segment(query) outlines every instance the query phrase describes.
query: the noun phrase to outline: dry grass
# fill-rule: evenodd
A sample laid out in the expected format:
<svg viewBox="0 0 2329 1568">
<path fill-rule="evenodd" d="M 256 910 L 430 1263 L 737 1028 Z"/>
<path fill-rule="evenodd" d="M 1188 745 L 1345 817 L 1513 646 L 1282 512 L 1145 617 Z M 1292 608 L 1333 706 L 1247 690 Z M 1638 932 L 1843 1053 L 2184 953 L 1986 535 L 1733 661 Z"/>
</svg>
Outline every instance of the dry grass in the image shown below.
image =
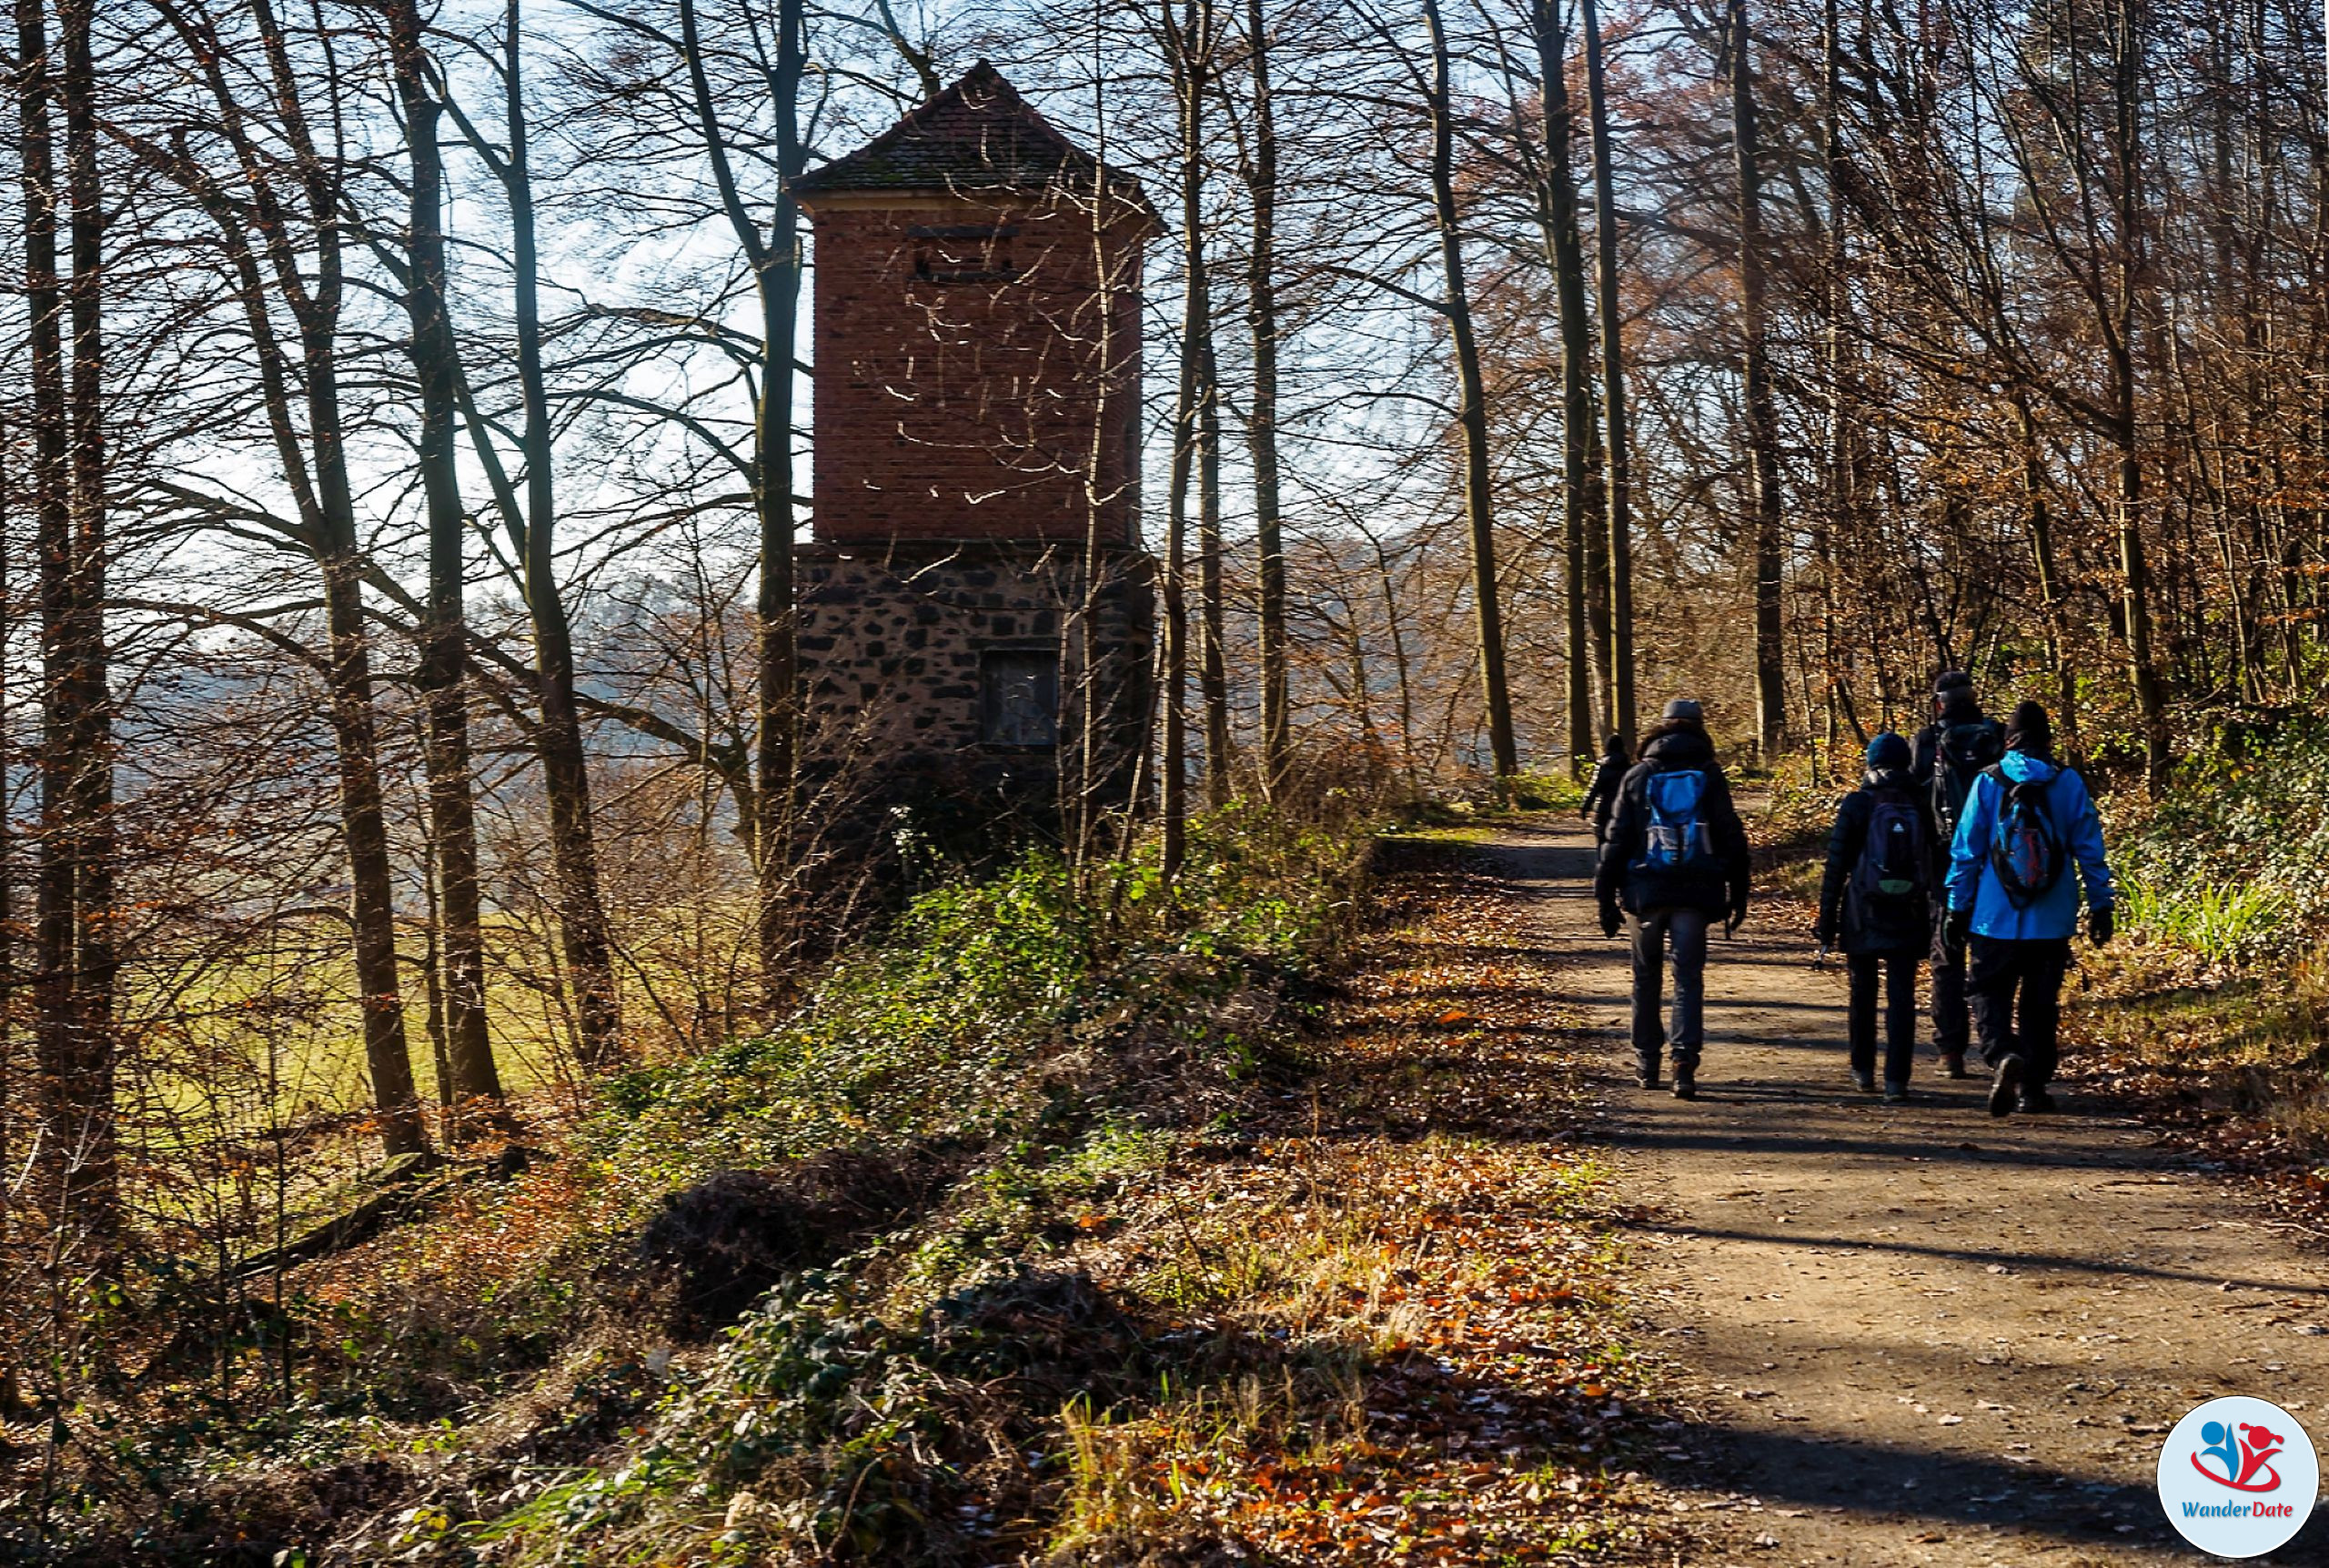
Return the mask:
<svg viewBox="0 0 2329 1568">
<path fill-rule="evenodd" d="M 1669 1543 L 1672 1531 L 1628 1460 L 1656 1431 L 1652 1377 L 1625 1347 L 1624 1258 L 1598 1170 L 1578 1135 L 1588 1111 L 1574 1054 L 1582 1043 L 1501 890 L 1452 868 L 1445 850 L 1396 884 L 1407 917 L 1375 935 L 1330 1027 L 1306 1055 L 1306 1081 L 1283 1091 L 1245 1147 L 1199 1149 L 1094 1216 L 1105 1236 L 1078 1248 L 1078 1260 L 1113 1287 L 1155 1302 L 1192 1344 L 1247 1347 L 1235 1372 L 1168 1391 L 1150 1408 L 1104 1417 L 1073 1410 L 1065 1422 L 1072 1468 L 1052 1546 L 1076 1562 L 1185 1561 L 1208 1537 L 1266 1561 L 1351 1563 L 1622 1561 Z"/>
</svg>

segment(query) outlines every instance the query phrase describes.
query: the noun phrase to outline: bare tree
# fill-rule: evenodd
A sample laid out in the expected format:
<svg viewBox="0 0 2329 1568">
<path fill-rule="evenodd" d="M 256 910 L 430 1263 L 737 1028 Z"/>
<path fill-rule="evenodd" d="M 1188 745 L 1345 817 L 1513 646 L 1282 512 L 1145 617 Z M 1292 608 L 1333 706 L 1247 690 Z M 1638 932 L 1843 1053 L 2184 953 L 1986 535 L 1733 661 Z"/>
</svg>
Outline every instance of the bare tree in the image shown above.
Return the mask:
<svg viewBox="0 0 2329 1568">
<path fill-rule="evenodd" d="M 1726 43 L 1729 56 L 1733 146 L 1737 172 L 1738 205 L 1737 225 L 1742 393 L 1746 412 L 1755 591 L 1755 686 L 1759 746 L 1766 761 L 1788 747 L 1783 630 L 1783 502 L 1780 476 L 1780 422 L 1770 375 L 1766 321 L 1767 307 L 1760 139 L 1758 129 L 1751 37 L 1745 0 L 1726 0 Z"/>
<path fill-rule="evenodd" d="M 1497 569 L 1491 459 L 1485 383 L 1466 278 L 1463 227 L 1455 186 L 1456 114 L 1452 93 L 1450 48 L 1437 0 L 1424 0 L 1423 12 L 1430 42 L 1430 70 L 1426 94 L 1431 136 L 1430 182 L 1446 290 L 1438 308 L 1446 322 L 1456 362 L 1459 397 L 1457 417 L 1462 438 L 1462 492 L 1471 551 L 1471 590 L 1477 628 L 1480 680 L 1493 772 L 1501 779 L 1518 771 L 1517 751 L 1506 668 L 1505 638 Z"/>
<path fill-rule="evenodd" d="M 611 940 L 602 894 L 570 616 L 558 574 L 556 458 L 544 354 L 539 255 L 529 114 L 523 82 L 522 0 L 509 0 L 504 16 L 499 72 L 504 102 L 504 141 L 498 148 L 450 99 L 447 103 L 467 142 L 501 186 L 509 209 L 514 344 L 519 397 L 523 499 L 499 458 L 473 397 L 464 398 L 469 425 L 511 541 L 532 637 L 538 716 L 534 737 L 543 772 L 563 958 L 575 993 L 578 1033 L 585 1064 L 600 1068 L 623 1055 Z"/>
<path fill-rule="evenodd" d="M 457 1112 L 469 1101 L 499 1101 L 503 1091 L 488 1030 L 482 913 L 469 739 L 465 555 L 469 528 L 456 463 L 461 367 L 447 300 L 440 106 L 417 0 L 382 0 L 394 79 L 402 111 L 409 173 L 407 226 L 399 265 L 419 408 L 417 456 L 428 526 L 428 589 L 419 674 L 427 706 L 428 789 L 439 960 L 430 972 L 440 986 L 449 1104 Z"/>
<path fill-rule="evenodd" d="M 1250 86 L 1250 132 L 1243 171 L 1251 203 L 1247 278 L 1252 362 L 1246 425 L 1254 487 L 1263 787 L 1266 794 L 1277 790 L 1289 763 L 1292 741 L 1287 678 L 1285 565 L 1278 437 L 1280 320 L 1276 251 L 1276 216 L 1279 195 L 1279 146 L 1269 62 L 1274 44 L 1263 0 L 1246 0 L 1245 34 Z"/>
<path fill-rule="evenodd" d="M 1631 549 L 1632 464 L 1625 377 L 1613 148 L 1607 98 L 1606 68 L 1596 0 L 1579 0 L 1583 19 L 1595 187 L 1598 296 L 1601 325 L 1602 384 L 1608 579 L 1610 586 L 1610 699 L 1607 720 L 1630 749 L 1638 725 L 1635 689 Z"/>
</svg>

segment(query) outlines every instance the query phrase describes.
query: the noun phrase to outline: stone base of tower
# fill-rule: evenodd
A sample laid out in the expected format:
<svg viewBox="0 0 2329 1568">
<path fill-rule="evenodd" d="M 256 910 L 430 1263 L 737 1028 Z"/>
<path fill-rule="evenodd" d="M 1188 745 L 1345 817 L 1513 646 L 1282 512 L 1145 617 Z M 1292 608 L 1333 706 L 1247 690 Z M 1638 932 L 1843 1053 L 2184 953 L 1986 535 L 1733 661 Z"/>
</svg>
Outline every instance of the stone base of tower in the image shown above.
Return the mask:
<svg viewBox="0 0 2329 1568">
<path fill-rule="evenodd" d="M 812 817 L 848 839 L 909 831 L 955 843 L 1058 832 L 1065 803 L 1079 793 L 1106 809 L 1127 806 L 1139 784 L 1148 719 L 1154 606 L 1152 562 L 1140 551 L 1104 554 L 1088 587 L 1080 548 L 1034 542 L 918 542 L 881 547 L 812 544 L 797 551 L 799 641 L 804 705 L 802 766 Z"/>
</svg>

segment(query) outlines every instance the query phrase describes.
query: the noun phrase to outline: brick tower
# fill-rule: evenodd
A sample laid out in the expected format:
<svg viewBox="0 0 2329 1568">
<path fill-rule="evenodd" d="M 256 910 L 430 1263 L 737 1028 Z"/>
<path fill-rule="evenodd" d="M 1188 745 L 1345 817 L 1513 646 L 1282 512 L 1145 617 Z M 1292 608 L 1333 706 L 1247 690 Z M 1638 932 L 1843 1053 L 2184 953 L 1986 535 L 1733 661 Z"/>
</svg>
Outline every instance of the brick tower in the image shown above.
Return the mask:
<svg viewBox="0 0 2329 1568">
<path fill-rule="evenodd" d="M 1146 727 L 1154 577 L 1137 535 L 1141 246 L 1158 223 L 1135 181 L 1075 147 L 984 63 L 865 146 L 795 182 L 814 236 L 813 534 L 799 554 L 801 646 L 812 778 L 863 807 L 1023 813 L 1047 821 L 1073 792 L 1121 805 L 1133 789 Z"/>
</svg>

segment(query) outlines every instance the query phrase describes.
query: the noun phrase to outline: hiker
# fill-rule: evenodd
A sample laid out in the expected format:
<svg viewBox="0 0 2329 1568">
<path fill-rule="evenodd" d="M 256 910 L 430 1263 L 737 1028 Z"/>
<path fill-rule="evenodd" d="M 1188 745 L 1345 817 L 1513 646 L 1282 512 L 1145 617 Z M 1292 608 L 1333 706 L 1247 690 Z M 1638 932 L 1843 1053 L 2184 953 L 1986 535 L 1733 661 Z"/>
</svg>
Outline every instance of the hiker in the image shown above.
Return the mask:
<svg viewBox="0 0 2329 1568">
<path fill-rule="evenodd" d="M 1988 1108 L 1993 1116 L 2054 1110 L 2047 1088 L 2058 1063 L 2059 999 L 2078 924 L 2082 883 L 2088 935 L 2097 948 L 2108 943 L 2114 932 L 2114 892 L 2096 809 L 2081 774 L 2053 761 L 2050 719 L 2042 705 L 2026 701 L 2015 709 L 2007 729 L 2005 756 L 1975 779 L 1953 840 L 1944 940 L 1953 950 L 1969 954 L 1968 975 L 1984 1060 L 1994 1070 Z"/>
<path fill-rule="evenodd" d="M 2004 729 L 1983 713 L 1969 673 L 1952 669 L 1939 676 L 1934 685 L 1934 719 L 1915 738 L 1911 776 L 1929 799 L 1934 825 L 1934 886 L 1947 880 L 1950 848 L 1973 780 L 2005 754 Z M 1951 954 L 1941 935 L 1945 900 L 1931 900 L 1930 1002 L 1935 1045 L 1951 1079 L 1969 1077 L 1964 1062 L 1971 1033 L 1962 953 Z"/>
<path fill-rule="evenodd" d="M 1720 920 L 1728 935 L 1746 918 L 1749 856 L 1746 838 L 1697 701 L 1676 700 L 1645 739 L 1638 762 L 1621 779 L 1594 883 L 1604 935 L 1615 937 L 1629 915 L 1632 955 L 1631 1030 L 1641 1088 L 1658 1089 L 1662 1046 L 1671 1052 L 1674 1097 L 1692 1100 L 1703 1041 L 1703 975 L 1709 923 Z M 1665 966 L 1670 951 L 1674 987 L 1670 1027 L 1661 1030 L 1659 1018 Z"/>
<path fill-rule="evenodd" d="M 1592 822 L 1597 846 L 1606 838 L 1618 788 L 1632 761 L 1626 751 L 1621 735 L 1613 733 L 1606 737 L 1604 753 L 1596 762 L 1579 815 Z"/>
<path fill-rule="evenodd" d="M 1940 886 L 1931 802 L 1911 776 L 1911 748 L 1905 738 L 1889 731 L 1878 734 L 1867 747 L 1865 782 L 1840 802 L 1830 838 L 1815 935 L 1822 952 L 1840 947 L 1846 957 L 1849 983 L 1848 1038 L 1851 1075 L 1860 1091 L 1874 1091 L 1877 1049 L 1877 1006 L 1880 980 L 1884 995 L 1883 1098 L 1889 1102 L 1907 1101 L 1916 1031 L 1917 967 L 1931 942 L 1933 892 Z"/>
</svg>

